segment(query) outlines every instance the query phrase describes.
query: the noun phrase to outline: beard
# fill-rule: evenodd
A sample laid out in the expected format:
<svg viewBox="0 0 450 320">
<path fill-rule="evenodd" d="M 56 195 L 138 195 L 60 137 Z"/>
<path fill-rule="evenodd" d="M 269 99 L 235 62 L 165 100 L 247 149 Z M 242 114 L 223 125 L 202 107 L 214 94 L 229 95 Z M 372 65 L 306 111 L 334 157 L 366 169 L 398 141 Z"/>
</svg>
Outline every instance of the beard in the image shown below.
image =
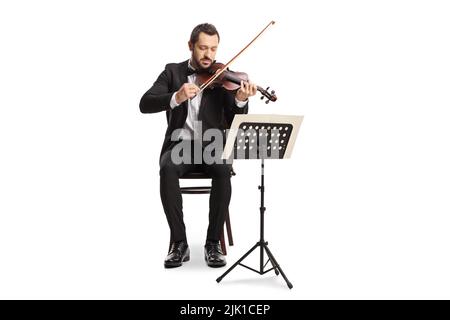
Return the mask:
<svg viewBox="0 0 450 320">
<path fill-rule="evenodd" d="M 202 58 L 198 60 L 195 57 L 194 60 L 196 65 L 195 68 L 199 70 L 205 70 L 209 69 L 214 62 L 214 61 L 209 58 L 205 57 Z"/>
</svg>

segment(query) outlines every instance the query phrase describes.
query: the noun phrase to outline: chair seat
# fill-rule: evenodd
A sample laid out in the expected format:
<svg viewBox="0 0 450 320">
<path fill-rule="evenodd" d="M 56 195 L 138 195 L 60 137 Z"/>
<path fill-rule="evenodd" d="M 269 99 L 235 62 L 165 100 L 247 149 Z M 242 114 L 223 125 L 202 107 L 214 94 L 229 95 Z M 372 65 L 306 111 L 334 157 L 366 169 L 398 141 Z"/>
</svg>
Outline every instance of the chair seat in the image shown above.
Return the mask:
<svg viewBox="0 0 450 320">
<path fill-rule="evenodd" d="M 183 179 L 211 179 L 211 176 L 204 171 L 194 171 L 192 172 L 188 172 L 184 174 L 184 175 L 179 178 Z M 235 176 L 236 174 L 232 167 L 230 170 L 230 176 Z"/>
<path fill-rule="evenodd" d="M 211 190 L 211 186 L 191 186 L 189 187 L 181 187 L 181 193 L 184 194 L 209 194 Z M 189 172 L 180 177 L 182 178 L 180 179 L 211 179 L 211 175 L 210 177 L 206 172 L 202 171 L 192 171 L 194 172 Z"/>
<path fill-rule="evenodd" d="M 180 187 L 182 195 L 183 194 L 209 194 L 211 190 L 211 187 L 207 186 L 194 186 L 190 187 Z"/>
<path fill-rule="evenodd" d="M 189 172 L 180 177 L 182 178 L 180 179 L 209 179 L 212 177 L 205 172 L 203 171 L 196 171 L 194 172 Z"/>
</svg>

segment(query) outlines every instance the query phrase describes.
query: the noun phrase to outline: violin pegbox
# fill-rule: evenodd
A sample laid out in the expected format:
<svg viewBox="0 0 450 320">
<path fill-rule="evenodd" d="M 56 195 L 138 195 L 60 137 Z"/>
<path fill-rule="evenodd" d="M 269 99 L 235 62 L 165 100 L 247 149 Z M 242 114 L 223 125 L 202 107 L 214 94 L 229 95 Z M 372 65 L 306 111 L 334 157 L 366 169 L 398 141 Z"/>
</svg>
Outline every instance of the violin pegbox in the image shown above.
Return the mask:
<svg viewBox="0 0 450 320">
<path fill-rule="evenodd" d="M 257 87 L 258 91 L 260 91 L 262 95 L 261 98 L 262 101 L 265 97 L 267 99 L 265 102 L 267 105 L 270 101 L 275 102 L 277 99 L 277 97 L 275 93 L 275 90 L 271 90 L 269 94 L 269 91 L 270 87 L 265 88 L 267 89 L 260 88 L 262 87 Z"/>
</svg>

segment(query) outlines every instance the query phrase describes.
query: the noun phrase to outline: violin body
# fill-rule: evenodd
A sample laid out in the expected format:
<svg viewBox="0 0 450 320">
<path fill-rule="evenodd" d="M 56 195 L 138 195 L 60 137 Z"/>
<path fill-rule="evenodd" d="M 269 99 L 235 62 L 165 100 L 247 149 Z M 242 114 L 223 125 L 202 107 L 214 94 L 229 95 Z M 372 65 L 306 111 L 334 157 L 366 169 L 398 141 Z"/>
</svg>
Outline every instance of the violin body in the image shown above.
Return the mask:
<svg viewBox="0 0 450 320">
<path fill-rule="evenodd" d="M 243 72 L 239 72 L 231 71 L 227 69 L 223 70 L 226 66 L 224 64 L 215 62 L 206 70 L 197 74 L 197 78 L 201 85 L 207 83 L 216 73 L 220 73 L 212 82 L 208 84 L 208 87 L 221 86 L 227 90 L 231 91 L 235 91 L 239 89 L 242 81 L 249 81 L 248 73 Z M 269 86 L 266 90 L 259 86 L 257 86 L 257 90 L 264 96 L 260 98 L 262 99 L 267 98 L 266 103 L 274 102 L 278 99 L 273 89 L 269 94 Z"/>
</svg>

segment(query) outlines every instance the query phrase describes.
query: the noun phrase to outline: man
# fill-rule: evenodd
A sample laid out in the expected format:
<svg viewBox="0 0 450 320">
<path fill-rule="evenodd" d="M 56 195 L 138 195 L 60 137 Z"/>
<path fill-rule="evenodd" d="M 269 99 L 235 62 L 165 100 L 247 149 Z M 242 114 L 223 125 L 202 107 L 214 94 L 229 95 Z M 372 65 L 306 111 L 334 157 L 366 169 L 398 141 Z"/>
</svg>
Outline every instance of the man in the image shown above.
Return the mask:
<svg viewBox="0 0 450 320">
<path fill-rule="evenodd" d="M 182 140 L 191 142 L 193 146 L 199 142 L 195 139 L 208 129 L 215 128 L 223 131 L 229 127 L 235 114 L 243 114 L 248 112 L 248 98 L 256 94 L 257 86 L 249 82 L 242 82 L 239 90 L 234 94 L 220 87 L 210 88 L 200 92 L 197 80 L 197 74 L 208 69 L 214 62 L 220 38 L 216 29 L 213 25 L 205 23 L 197 26 L 193 29 L 188 45 L 192 55 L 189 60 L 176 64 L 168 64 L 152 86 L 142 97 L 140 103 L 140 112 L 145 113 L 151 113 L 166 111 L 168 125 L 160 156 L 160 196 L 170 229 L 171 239 L 169 252 L 164 262 L 166 268 L 178 267 L 190 259 L 182 209 L 182 197 L 179 184 L 179 178 L 189 172 L 201 169 L 212 176 L 212 187 L 210 197 L 209 223 L 204 251 L 207 265 L 211 267 L 223 267 L 226 263 L 219 241 L 231 196 L 230 165 L 221 163 L 206 164 L 203 160 L 201 164 L 184 163 L 174 164 L 172 150 Z M 200 149 L 205 146 L 202 142 Z"/>
</svg>

